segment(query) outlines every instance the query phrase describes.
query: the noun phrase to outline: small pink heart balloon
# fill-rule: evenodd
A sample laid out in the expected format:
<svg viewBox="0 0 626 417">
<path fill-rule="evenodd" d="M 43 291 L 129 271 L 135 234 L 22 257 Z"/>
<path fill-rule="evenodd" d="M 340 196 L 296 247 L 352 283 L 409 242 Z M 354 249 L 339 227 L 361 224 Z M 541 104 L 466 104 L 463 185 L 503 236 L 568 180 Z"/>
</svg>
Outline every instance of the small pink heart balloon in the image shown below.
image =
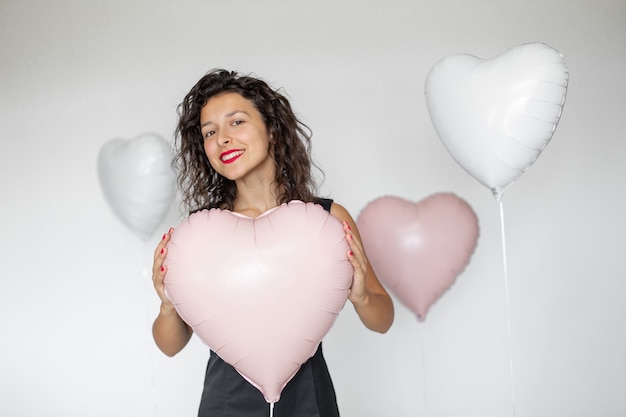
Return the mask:
<svg viewBox="0 0 626 417">
<path fill-rule="evenodd" d="M 330 329 L 347 299 L 352 281 L 353 269 L 346 255 L 348 248 L 342 224 L 317 204 L 291 201 L 254 218 L 218 209 L 205 210 L 193 214 L 175 229 L 168 246 L 166 265 L 168 269 L 165 279 L 166 292 L 180 315 L 209 347 L 263 393 L 268 404 L 277 402 L 284 387 L 304 362 L 314 354 L 320 342 Z"/>
<path fill-rule="evenodd" d="M 363 209 L 358 218 L 357 223 L 361 233 L 363 244 L 371 264 L 381 281 L 399 300 L 403 305 L 415 313 L 420 321 L 424 321 L 428 311 L 433 304 L 455 281 L 457 277 L 466 267 L 476 246 L 479 232 L 477 217 L 469 205 L 463 200 L 450 193 L 439 193 L 430 196 L 417 203 L 412 202 L 396 197 L 382 197 L 371 202 Z"/>
</svg>

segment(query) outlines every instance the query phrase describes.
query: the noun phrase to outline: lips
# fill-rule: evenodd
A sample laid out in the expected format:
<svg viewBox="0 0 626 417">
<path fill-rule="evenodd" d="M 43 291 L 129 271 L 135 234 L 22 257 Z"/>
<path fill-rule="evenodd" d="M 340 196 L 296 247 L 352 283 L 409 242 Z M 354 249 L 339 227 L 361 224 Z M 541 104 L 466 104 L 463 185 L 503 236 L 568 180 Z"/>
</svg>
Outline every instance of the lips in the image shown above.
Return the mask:
<svg viewBox="0 0 626 417">
<path fill-rule="evenodd" d="M 226 164 L 234 162 L 237 159 L 244 153 L 244 151 L 240 149 L 235 149 L 227 151 L 226 151 L 221 154 L 220 155 L 220 160 L 224 163 Z"/>
</svg>

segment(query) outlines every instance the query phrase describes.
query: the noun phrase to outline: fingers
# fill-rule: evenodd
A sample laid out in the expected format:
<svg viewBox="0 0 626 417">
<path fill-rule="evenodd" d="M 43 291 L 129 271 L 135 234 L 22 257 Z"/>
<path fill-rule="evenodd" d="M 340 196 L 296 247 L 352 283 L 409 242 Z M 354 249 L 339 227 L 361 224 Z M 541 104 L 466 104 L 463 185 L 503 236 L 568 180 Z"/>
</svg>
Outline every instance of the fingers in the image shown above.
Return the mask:
<svg viewBox="0 0 626 417">
<path fill-rule="evenodd" d="M 165 247 L 169 241 L 172 233 L 175 230 L 172 228 L 170 228 L 167 233 L 164 234 L 161 240 L 158 244 L 155 250 L 154 255 L 155 261 L 158 256 L 159 256 L 163 254 Z"/>
<path fill-rule="evenodd" d="M 348 257 L 352 263 L 355 268 L 358 267 L 365 274 L 367 263 L 365 257 L 365 253 L 361 242 L 359 238 L 352 233 L 350 226 L 345 220 L 343 223 L 344 230 L 346 234 L 346 240 L 351 250 L 348 253 Z"/>
<path fill-rule="evenodd" d="M 350 248 L 347 254 L 347 256 L 353 267 L 354 271 L 353 281 L 349 297 L 352 302 L 360 302 L 366 298 L 366 288 L 365 281 L 367 273 L 367 262 L 361 241 L 352 231 L 349 223 L 344 221 L 343 224 L 346 235 L 346 240 Z"/>
<path fill-rule="evenodd" d="M 165 233 L 155 249 L 152 273 L 153 284 L 160 298 L 164 301 L 166 300 L 164 292 L 164 288 L 163 281 L 167 271 L 167 268 L 164 263 L 167 253 L 167 248 L 166 246 L 170 239 L 174 229 L 170 228 L 167 233 Z"/>
</svg>

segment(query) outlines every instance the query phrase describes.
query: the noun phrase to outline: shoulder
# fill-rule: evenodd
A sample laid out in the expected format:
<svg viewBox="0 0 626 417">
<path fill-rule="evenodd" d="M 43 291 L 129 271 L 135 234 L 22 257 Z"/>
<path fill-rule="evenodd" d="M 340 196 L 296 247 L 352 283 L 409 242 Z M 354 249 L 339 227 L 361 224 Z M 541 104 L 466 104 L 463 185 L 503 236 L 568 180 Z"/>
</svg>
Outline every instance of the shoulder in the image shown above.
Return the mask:
<svg viewBox="0 0 626 417">
<path fill-rule="evenodd" d="M 337 218 L 338 220 L 342 221 L 346 221 L 349 223 L 354 223 L 352 217 L 345 207 L 344 207 L 340 204 L 332 201 L 330 209 L 330 214 Z"/>
</svg>

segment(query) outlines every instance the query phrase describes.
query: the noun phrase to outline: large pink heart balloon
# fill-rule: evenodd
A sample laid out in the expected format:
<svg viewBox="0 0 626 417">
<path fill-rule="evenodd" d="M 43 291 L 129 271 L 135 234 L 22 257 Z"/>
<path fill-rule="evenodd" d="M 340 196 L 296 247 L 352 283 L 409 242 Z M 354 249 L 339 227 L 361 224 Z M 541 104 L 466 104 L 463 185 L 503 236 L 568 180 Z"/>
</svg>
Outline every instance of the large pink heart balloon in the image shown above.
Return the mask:
<svg viewBox="0 0 626 417">
<path fill-rule="evenodd" d="M 381 281 L 399 300 L 403 305 L 415 313 L 420 321 L 424 320 L 431 306 L 455 281 L 458 275 L 465 269 L 477 244 L 479 229 L 476 215 L 466 202 L 450 193 L 438 193 L 415 203 L 396 197 L 382 197 L 371 202 L 360 213 L 357 221 L 361 234 L 363 244 L 371 264 Z"/>
<path fill-rule="evenodd" d="M 195 213 L 177 227 L 168 244 L 167 269 L 165 280 L 166 291 L 180 315 L 206 344 L 262 392 L 268 404 L 277 402 L 284 387 L 304 362 L 314 354 L 321 340 L 330 329 L 347 299 L 352 281 L 353 269 L 346 255 L 348 247 L 342 225 L 319 205 L 295 201 L 282 205 L 254 219 L 219 209 L 206 210 Z"/>
<path fill-rule="evenodd" d="M 530 43 L 513 48 L 496 58 L 487 60 L 469 55 L 453 55 L 443 59 L 434 65 L 427 76 L 425 87 L 426 102 L 431 119 L 441 141 L 451 155 L 467 172 L 492 191 L 498 200 L 505 189 L 515 181 L 533 164 L 552 137 L 560 118 L 565 100 L 568 81 L 568 72 L 561 53 L 542 43 Z"/>
<path fill-rule="evenodd" d="M 175 196 L 175 175 L 171 167 L 172 153 L 170 145 L 160 136 L 148 133 L 129 140 L 123 139 L 113 139 L 107 142 L 101 149 L 98 156 L 98 174 L 103 193 L 112 210 L 129 229 L 146 241 L 163 221 L 171 206 Z"/>
</svg>

